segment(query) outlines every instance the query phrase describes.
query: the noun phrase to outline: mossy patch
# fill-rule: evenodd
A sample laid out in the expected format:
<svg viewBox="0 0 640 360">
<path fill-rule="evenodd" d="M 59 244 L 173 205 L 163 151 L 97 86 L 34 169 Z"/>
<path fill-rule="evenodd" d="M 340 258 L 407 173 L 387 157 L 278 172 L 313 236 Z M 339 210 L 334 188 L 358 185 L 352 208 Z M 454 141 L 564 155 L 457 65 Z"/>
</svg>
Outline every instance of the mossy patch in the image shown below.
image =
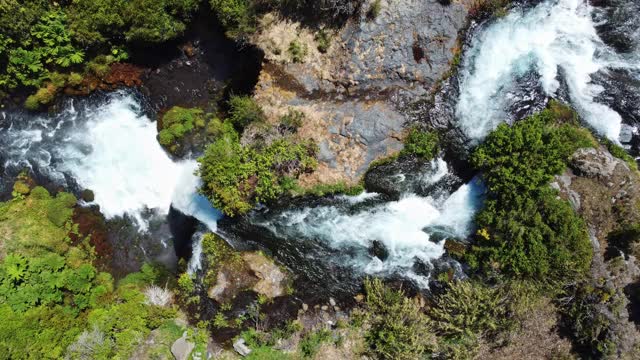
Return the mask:
<svg viewBox="0 0 640 360">
<path fill-rule="evenodd" d="M 28 255 L 36 256 L 41 253 L 50 251 L 59 254 L 65 254 L 69 247 L 69 243 L 65 240 L 70 231 L 68 221 L 71 217 L 76 201 L 72 194 L 60 193 L 55 198 L 50 196 L 46 189 L 38 186 L 32 190 L 30 195 L 24 198 L 16 198 L 4 203 L 0 203 L 0 240 L 7 252 L 18 252 Z"/>
<path fill-rule="evenodd" d="M 206 124 L 204 110 L 197 108 L 184 108 L 176 106 L 165 113 L 159 123 L 159 129 L 158 139 L 161 145 L 172 153 L 176 153 L 181 148 L 183 139 L 197 129 L 204 128 Z"/>
</svg>

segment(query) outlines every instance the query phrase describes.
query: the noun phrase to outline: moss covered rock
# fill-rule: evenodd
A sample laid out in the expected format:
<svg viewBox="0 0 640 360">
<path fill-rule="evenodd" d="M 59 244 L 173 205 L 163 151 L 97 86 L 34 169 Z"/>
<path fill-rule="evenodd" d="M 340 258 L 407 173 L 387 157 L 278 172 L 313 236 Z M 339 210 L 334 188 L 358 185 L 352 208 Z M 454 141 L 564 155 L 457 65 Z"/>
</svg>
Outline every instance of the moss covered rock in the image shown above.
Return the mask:
<svg viewBox="0 0 640 360">
<path fill-rule="evenodd" d="M 221 304 L 231 301 L 241 292 L 249 290 L 270 299 L 288 294 L 290 280 L 287 273 L 271 259 L 261 252 L 237 252 L 228 245 L 225 240 L 215 234 L 206 234 L 203 239 L 203 249 L 207 270 L 205 278 L 205 285 L 209 286 L 207 295 Z"/>
<path fill-rule="evenodd" d="M 180 153 L 185 147 L 184 143 L 187 137 L 197 130 L 204 128 L 206 123 L 204 110 L 197 108 L 184 108 L 176 106 L 165 113 L 161 120 L 158 123 L 158 140 L 163 147 L 175 155 Z"/>
</svg>

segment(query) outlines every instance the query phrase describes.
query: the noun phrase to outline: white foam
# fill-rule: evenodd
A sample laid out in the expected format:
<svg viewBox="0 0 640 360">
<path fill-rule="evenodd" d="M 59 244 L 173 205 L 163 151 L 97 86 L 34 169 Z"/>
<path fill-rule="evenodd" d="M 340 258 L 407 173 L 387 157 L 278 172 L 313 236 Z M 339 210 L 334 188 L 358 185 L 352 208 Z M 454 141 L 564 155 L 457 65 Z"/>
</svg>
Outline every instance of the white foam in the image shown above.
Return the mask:
<svg viewBox="0 0 640 360">
<path fill-rule="evenodd" d="M 278 229 L 286 228 L 287 236 L 291 236 L 310 239 L 320 239 L 334 249 L 351 248 L 368 248 L 373 240 L 380 241 L 389 252 L 389 257 L 384 261 L 374 258 L 353 258 L 353 265 L 366 273 L 387 273 L 400 272 L 404 274 L 411 269 L 417 258 L 427 262 L 443 255 L 443 242 L 436 243 L 430 240 L 430 234 L 423 230 L 427 227 L 437 225 L 444 226 L 457 236 L 466 237 L 473 228 L 472 222 L 473 217 L 481 202 L 482 187 L 475 181 L 462 186 L 440 205 L 431 197 L 423 197 L 413 194 L 407 194 L 399 200 L 381 204 L 375 207 L 352 214 L 334 206 L 324 206 L 286 212 L 277 220 L 279 227 L 271 223 L 263 224 L 277 233 Z M 434 171 L 433 177 L 443 176 L 440 171 Z"/>
<path fill-rule="evenodd" d="M 549 0 L 526 12 L 514 11 L 489 26 L 474 38 L 472 46 L 465 55 L 461 72 L 461 92 L 456 112 L 462 128 L 474 140 L 480 140 L 506 118 L 504 111 L 505 92 L 515 77 L 535 68 L 539 74 L 542 87 L 548 95 L 554 95 L 560 85 L 557 80 L 558 68 L 562 69 L 566 79 L 572 103 L 583 117 L 595 130 L 612 140 L 617 141 L 621 128 L 621 116 L 605 105 L 596 103 L 593 99 L 603 89 L 590 83 L 591 75 L 600 70 L 610 67 L 639 66 L 620 58 L 599 39 L 591 17 L 591 7 L 581 0 Z"/>
<path fill-rule="evenodd" d="M 167 214 L 171 205 L 185 214 L 195 216 L 213 230 L 220 215 L 197 191 L 199 180 L 194 174 L 197 165 L 196 161 L 173 162 L 156 141 L 156 125 L 145 116 L 139 114 L 139 106 L 132 96 L 123 94 L 114 94 L 107 104 L 89 111 L 87 121 L 70 131 L 69 140 L 59 151 L 58 158 L 62 159 L 59 170 L 71 173 L 82 187 L 93 190 L 95 194 L 95 202 L 100 205 L 101 210 L 107 219 L 128 214 L 134 217 L 144 230 L 147 225 L 142 216 L 142 212 L 147 209 L 152 209 L 161 214 Z"/>
</svg>

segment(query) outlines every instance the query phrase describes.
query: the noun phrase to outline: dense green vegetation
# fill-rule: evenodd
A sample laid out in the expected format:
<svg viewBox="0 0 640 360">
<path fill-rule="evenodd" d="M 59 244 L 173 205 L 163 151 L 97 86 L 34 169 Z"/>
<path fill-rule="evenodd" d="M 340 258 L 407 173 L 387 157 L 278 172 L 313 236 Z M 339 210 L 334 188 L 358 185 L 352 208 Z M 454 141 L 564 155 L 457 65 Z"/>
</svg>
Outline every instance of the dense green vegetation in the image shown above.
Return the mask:
<svg viewBox="0 0 640 360">
<path fill-rule="evenodd" d="M 152 329 L 160 327 L 175 316 L 175 309 L 148 304 L 144 292 L 145 287 L 159 280 L 160 272 L 149 266 L 143 267 L 142 272 L 132 274 L 116 283 L 109 273 L 98 270 L 93 264 L 96 256 L 89 238 L 83 238 L 71 220 L 75 198 L 71 194 L 60 193 L 53 198 L 44 188 L 38 187 L 31 190 L 23 184 L 15 186 L 14 199 L 0 204 L 0 307 L 0 358 L 15 359 L 37 358 L 41 359 L 78 358 L 107 359 L 128 357 Z"/>
<path fill-rule="evenodd" d="M 591 247 L 584 223 L 574 212 L 566 201 L 557 199 L 555 192 L 548 185 L 554 176 L 565 169 L 569 157 L 577 148 L 595 146 L 595 142 L 590 134 L 572 122 L 566 122 L 556 105 L 513 125 L 500 125 L 472 155 L 472 162 L 483 174 L 488 193 L 484 208 L 477 216 L 476 221 L 480 229 L 477 243 L 465 257 L 471 265 L 488 273 L 497 272 L 507 276 L 529 278 L 549 281 L 553 279 L 566 279 L 584 274 L 588 270 L 591 260 Z"/>
<path fill-rule="evenodd" d="M 166 0 L 80 0 L 56 3 L 45 0 L 22 1 L 7 0 L 0 3 L 0 91 L 4 92 L 19 88 L 43 88 L 26 102 L 27 107 L 34 109 L 51 101 L 58 89 L 67 85 L 77 85 L 80 81 L 78 77 L 85 62 L 99 55 L 111 57 L 111 62 L 124 59 L 128 55 L 122 49 L 133 43 L 158 43 L 174 38 L 184 32 L 189 16 L 199 7 L 199 0 L 170 1 Z M 77 70 L 73 77 L 68 73 L 73 70 Z"/>
<path fill-rule="evenodd" d="M 205 117 L 204 111 L 198 108 L 184 108 L 176 106 L 166 112 L 159 123 L 159 128 L 158 139 L 161 144 L 174 154 L 180 145 L 181 140 L 195 129 L 200 128 L 204 128 L 205 124 Z"/>
<path fill-rule="evenodd" d="M 449 283 L 445 292 L 434 296 L 430 305 L 423 308 L 415 301 L 409 298 L 400 290 L 394 290 L 386 286 L 378 279 L 367 279 L 365 283 L 366 296 L 362 313 L 356 316 L 358 326 L 363 321 L 366 328 L 365 341 L 372 355 L 380 359 L 408 359 L 427 358 L 431 356 L 450 359 L 463 359 L 472 358 L 480 342 L 497 344 L 505 333 L 516 326 L 522 315 L 530 305 L 529 298 L 535 296 L 532 287 L 522 283 L 490 287 L 475 281 L 457 281 Z"/>
<path fill-rule="evenodd" d="M 240 141 L 240 134 L 235 130 L 256 122 L 260 123 L 264 121 L 264 115 L 258 105 L 250 97 L 232 97 L 230 101 L 230 111 L 228 119 L 221 124 L 218 130 L 219 138 L 208 146 L 203 156 L 198 160 L 200 164 L 199 173 L 204 183 L 200 191 L 207 196 L 217 208 L 230 216 L 246 213 L 258 203 L 263 203 L 275 200 L 278 196 L 295 187 L 295 179 L 303 173 L 314 169 L 317 164 L 315 159 L 316 145 L 311 141 L 296 141 L 289 137 L 284 136 L 265 144 L 243 145 Z M 225 125 L 225 123 L 236 125 L 234 126 Z"/>
<path fill-rule="evenodd" d="M 422 131 L 416 128 L 412 128 L 404 142 L 404 147 L 400 155 L 414 155 L 426 160 L 431 160 L 436 156 L 439 150 L 439 139 L 436 132 Z"/>
</svg>

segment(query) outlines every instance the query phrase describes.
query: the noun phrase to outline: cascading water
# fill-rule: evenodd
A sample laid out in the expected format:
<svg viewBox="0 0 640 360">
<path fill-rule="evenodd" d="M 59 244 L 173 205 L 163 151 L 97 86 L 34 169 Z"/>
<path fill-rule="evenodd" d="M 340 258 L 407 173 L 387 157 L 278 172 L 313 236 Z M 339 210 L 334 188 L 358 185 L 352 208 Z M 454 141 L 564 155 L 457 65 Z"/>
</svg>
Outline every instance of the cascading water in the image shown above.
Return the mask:
<svg viewBox="0 0 640 360">
<path fill-rule="evenodd" d="M 164 217 L 172 206 L 184 214 L 193 216 L 214 230 L 221 214 L 212 207 L 206 199 L 197 193 L 199 179 L 194 173 L 198 164 L 193 160 L 173 162 L 156 141 L 156 125 L 140 112 L 140 105 L 132 94 L 125 92 L 117 92 L 97 101 L 84 100 L 77 104 L 70 102 L 60 114 L 52 117 L 31 117 L 23 113 L 5 113 L 0 132 L 0 158 L 6 159 L 4 165 L 5 173 L 14 174 L 27 168 L 58 186 L 74 190 L 91 189 L 95 194 L 95 201 L 107 219 L 128 215 L 134 218 L 141 230 L 147 230 L 149 210 Z"/>
<path fill-rule="evenodd" d="M 260 226 L 280 239 L 293 239 L 300 245 L 316 244 L 333 250 L 323 260 L 320 255 L 311 251 L 306 256 L 312 257 L 317 261 L 330 261 L 361 273 L 383 275 L 397 275 L 414 279 L 422 288 L 428 285 L 429 274 L 415 272 L 416 262 L 429 267 L 432 260 L 440 258 L 444 252 L 444 238 L 466 238 L 472 230 L 473 215 L 481 203 L 482 185 L 475 179 L 452 192 L 447 185 L 427 196 L 421 196 L 411 193 L 405 193 L 396 201 L 378 201 L 379 194 L 366 193 L 355 197 L 339 196 L 330 204 L 285 211 L 262 219 L 256 218 L 254 225 Z M 446 181 L 445 177 L 449 174 L 446 162 L 438 158 L 427 166 L 421 185 L 431 186 Z M 371 253 L 372 242 L 378 242 L 388 254 L 383 259 Z M 400 174 L 394 174 L 398 181 L 402 181 Z"/>
<path fill-rule="evenodd" d="M 460 74 L 460 94 L 456 112 L 461 127 L 472 140 L 479 141 L 500 123 L 510 118 L 507 110 L 511 104 L 520 100 L 514 94 L 518 79 L 531 72 L 536 73 L 540 85 L 547 96 L 554 96 L 560 87 L 561 76 L 568 89 L 569 99 L 585 121 L 596 131 L 612 140 L 617 141 L 620 134 L 622 119 L 618 113 L 608 106 L 594 100 L 603 91 L 603 87 L 592 82 L 592 75 L 612 69 L 625 69 L 636 71 L 640 69 L 640 56 L 617 53 L 600 39 L 596 30 L 597 25 L 592 19 L 593 8 L 582 0 L 544 1 L 532 9 L 516 9 L 503 18 L 496 20 L 474 35 L 464 57 Z"/>
</svg>

